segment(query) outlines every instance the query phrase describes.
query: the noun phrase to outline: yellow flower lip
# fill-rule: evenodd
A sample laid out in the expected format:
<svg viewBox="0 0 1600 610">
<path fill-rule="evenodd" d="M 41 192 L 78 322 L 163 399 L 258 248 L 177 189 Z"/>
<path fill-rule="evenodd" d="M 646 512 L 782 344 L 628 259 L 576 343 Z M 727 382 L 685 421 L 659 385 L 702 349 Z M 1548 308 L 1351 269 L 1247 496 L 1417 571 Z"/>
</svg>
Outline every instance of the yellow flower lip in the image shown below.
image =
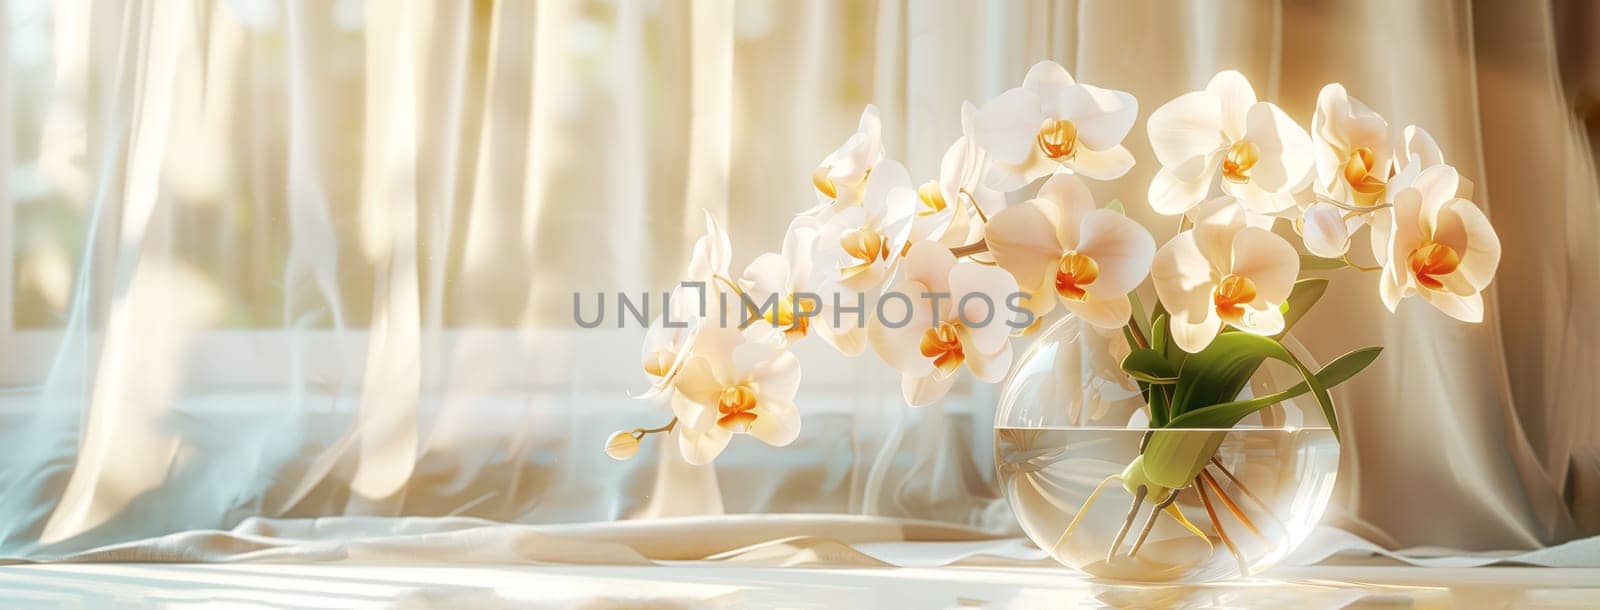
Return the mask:
<svg viewBox="0 0 1600 610">
<path fill-rule="evenodd" d="M 964 352 L 957 330 L 957 325 L 948 321 L 943 321 L 936 326 L 925 331 L 921 339 L 919 347 L 922 355 L 931 359 L 942 375 L 952 374 L 964 362 Z"/>
<path fill-rule="evenodd" d="M 1036 138 L 1037 145 L 1048 158 L 1059 161 L 1072 158 L 1075 154 L 1078 130 L 1072 121 L 1064 119 L 1046 119 L 1037 133 Z"/>
<path fill-rule="evenodd" d="M 1248 182 L 1249 178 L 1249 172 L 1260 159 L 1260 148 L 1255 144 L 1248 141 L 1239 141 L 1230 146 L 1222 162 L 1222 174 L 1227 180 L 1238 183 Z"/>
<path fill-rule="evenodd" d="M 721 415 L 716 422 L 719 427 L 737 432 L 742 432 L 748 430 L 750 425 L 757 419 L 757 415 L 751 411 L 757 406 L 756 392 L 747 384 L 739 384 L 723 388 L 719 396 L 718 411 Z"/>
<path fill-rule="evenodd" d="M 1427 242 L 1412 251 L 1408 258 L 1409 266 L 1418 284 L 1433 290 L 1441 290 L 1445 287 L 1438 277 L 1454 272 L 1460 263 L 1460 256 L 1452 247 L 1436 242 Z"/>
<path fill-rule="evenodd" d="M 1236 322 L 1242 319 L 1244 314 L 1244 305 L 1252 302 L 1256 299 L 1257 291 L 1255 283 L 1249 278 L 1230 273 L 1223 277 L 1214 290 L 1213 295 L 1214 306 L 1219 316 L 1226 320 Z"/>
<path fill-rule="evenodd" d="M 917 211 L 918 216 L 929 216 L 944 211 L 947 204 L 936 182 L 928 181 L 918 188 L 917 193 L 923 208 Z"/>
<path fill-rule="evenodd" d="M 670 371 L 673 364 L 676 359 L 676 354 L 669 349 L 661 348 L 653 351 L 643 359 L 643 367 L 646 373 L 655 377 L 664 377 Z"/>
<path fill-rule="evenodd" d="M 837 198 L 838 191 L 837 187 L 829 176 L 831 168 L 827 166 L 819 166 L 814 171 L 812 175 L 813 184 L 818 191 L 828 199 L 833 199 Z"/>
<path fill-rule="evenodd" d="M 1368 147 L 1356 147 L 1350 154 L 1342 170 L 1343 177 L 1347 183 L 1357 195 L 1357 203 L 1364 205 L 1372 205 L 1375 201 L 1376 196 L 1381 194 L 1385 187 L 1384 177 L 1373 172 L 1376 162 L 1375 153 Z"/>
<path fill-rule="evenodd" d="M 1084 301 L 1087 297 L 1086 286 L 1091 284 L 1098 278 L 1099 266 L 1093 258 L 1075 251 L 1070 251 L 1063 254 L 1058 263 L 1055 279 L 1055 289 L 1062 298 L 1075 301 Z"/>
</svg>

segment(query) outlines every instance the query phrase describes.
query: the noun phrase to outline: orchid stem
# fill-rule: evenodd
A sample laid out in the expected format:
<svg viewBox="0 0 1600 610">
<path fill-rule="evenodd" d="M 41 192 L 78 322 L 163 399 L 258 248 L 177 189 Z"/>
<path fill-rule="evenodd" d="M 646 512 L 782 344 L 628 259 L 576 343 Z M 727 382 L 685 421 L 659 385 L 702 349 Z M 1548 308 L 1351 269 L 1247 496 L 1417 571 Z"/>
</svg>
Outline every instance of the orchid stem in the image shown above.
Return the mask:
<svg viewBox="0 0 1600 610">
<path fill-rule="evenodd" d="M 957 247 L 951 248 L 951 254 L 958 258 L 973 255 L 989 251 L 988 245 L 985 240 L 979 239 L 978 241 Z"/>
<path fill-rule="evenodd" d="M 1348 258 L 1348 254 L 1340 256 L 1340 260 L 1345 263 L 1349 267 L 1364 272 L 1377 271 L 1381 271 L 1383 267 L 1377 266 L 1364 266 L 1356 264 Z"/>
<path fill-rule="evenodd" d="M 679 420 L 675 417 L 665 425 L 655 428 L 646 429 L 642 428 L 636 428 L 631 432 L 636 438 L 642 438 L 647 435 L 655 433 L 663 433 L 672 431 Z"/>
</svg>

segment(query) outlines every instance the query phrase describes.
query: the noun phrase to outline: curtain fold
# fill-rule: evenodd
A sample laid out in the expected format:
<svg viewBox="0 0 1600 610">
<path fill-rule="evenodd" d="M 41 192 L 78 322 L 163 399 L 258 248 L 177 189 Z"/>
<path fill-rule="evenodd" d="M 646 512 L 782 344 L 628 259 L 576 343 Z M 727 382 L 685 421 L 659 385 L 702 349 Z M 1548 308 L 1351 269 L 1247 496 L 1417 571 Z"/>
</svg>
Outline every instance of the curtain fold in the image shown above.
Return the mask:
<svg viewBox="0 0 1600 610">
<path fill-rule="evenodd" d="M 1296 334 L 1320 358 L 1372 343 L 1387 348 L 1377 366 L 1334 392 L 1348 431 L 1332 524 L 1391 548 L 1531 549 L 1600 533 L 1599 321 L 1588 313 L 1600 296 L 1600 194 L 1595 163 L 1595 12 L 1581 3 L 1222 1 L 1155 2 L 648 0 L 501 2 L 246 0 L 7 0 L 0 43 L 0 236 L 11 256 L 0 282 L 9 305 L 0 322 L 0 555 L 55 554 L 183 530 L 231 527 L 250 517 L 455 515 L 535 524 L 747 512 L 824 512 L 941 520 L 1001 533 L 1017 531 L 992 480 L 992 388 L 962 384 L 941 407 L 903 407 L 894 375 L 870 356 L 845 363 L 826 349 L 803 349 L 802 437 L 787 449 L 735 443 L 713 468 L 685 466 L 668 440 L 621 464 L 598 450 L 610 430 L 670 419 L 666 407 L 629 398 L 646 384 L 637 366 L 639 325 L 619 329 L 615 300 L 601 329 L 581 330 L 572 316 L 578 302 L 592 312 L 601 293 L 660 294 L 681 274 L 706 209 L 734 233 L 735 268 L 778 245 L 789 217 L 812 204 L 808 176 L 818 160 L 852 132 L 864 104 L 880 107 L 889 155 L 928 178 L 959 131 L 961 101 L 980 103 L 1016 83 L 1036 60 L 1055 59 L 1081 80 L 1134 93 L 1142 107 L 1128 146 L 1141 163 L 1125 178 L 1093 187 L 1167 238 L 1177 227 L 1142 205 L 1155 166 L 1142 121 L 1158 106 L 1226 69 L 1240 69 L 1270 99 L 1307 124 L 1320 86 L 1337 80 L 1392 122 L 1425 126 L 1474 186 L 1506 246 L 1484 325 L 1463 326 L 1413 302 L 1387 313 L 1369 276 L 1350 270 Z"/>
</svg>

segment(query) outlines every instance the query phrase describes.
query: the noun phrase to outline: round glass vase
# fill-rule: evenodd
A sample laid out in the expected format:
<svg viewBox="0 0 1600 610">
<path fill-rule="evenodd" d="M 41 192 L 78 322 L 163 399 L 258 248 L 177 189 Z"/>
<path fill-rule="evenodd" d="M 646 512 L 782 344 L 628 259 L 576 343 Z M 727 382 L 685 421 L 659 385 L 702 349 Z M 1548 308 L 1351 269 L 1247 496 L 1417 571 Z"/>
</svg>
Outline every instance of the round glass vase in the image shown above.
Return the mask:
<svg viewBox="0 0 1600 610">
<path fill-rule="evenodd" d="M 1314 398 L 1304 395 L 1258 411 L 1229 429 L 1152 429 L 1137 383 L 1119 368 L 1129 349 L 1121 332 L 1097 329 L 1069 315 L 1045 329 L 1018 361 L 1002 390 L 995 418 L 997 478 L 1025 534 L 1060 563 L 1097 577 L 1140 582 L 1205 582 L 1255 574 L 1277 563 L 1308 536 L 1330 500 L 1339 462 L 1339 445 Z M 1256 372 L 1240 397 L 1260 396 L 1288 388 L 1302 380 L 1291 367 L 1270 360 Z M 1159 469 L 1166 480 L 1191 476 L 1188 484 L 1173 490 L 1150 484 L 1138 499 L 1138 485 L 1126 481 Z M 1287 337 L 1283 344 L 1313 371 L 1318 368 L 1297 342 Z"/>
</svg>

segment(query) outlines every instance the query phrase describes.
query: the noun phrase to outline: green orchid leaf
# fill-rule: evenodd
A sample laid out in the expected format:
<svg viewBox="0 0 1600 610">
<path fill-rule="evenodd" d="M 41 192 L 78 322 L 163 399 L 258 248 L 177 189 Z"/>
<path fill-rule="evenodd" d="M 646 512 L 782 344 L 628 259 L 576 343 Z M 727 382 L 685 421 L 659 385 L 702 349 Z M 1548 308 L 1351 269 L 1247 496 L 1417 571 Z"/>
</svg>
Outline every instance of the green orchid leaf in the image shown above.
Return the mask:
<svg viewBox="0 0 1600 610">
<path fill-rule="evenodd" d="M 1132 312 L 1130 317 L 1135 328 L 1141 336 L 1147 339 L 1152 335 L 1152 330 L 1150 326 L 1149 320 L 1154 318 L 1145 318 L 1142 304 L 1136 292 L 1130 292 L 1129 296 Z"/>
<path fill-rule="evenodd" d="M 1166 358 L 1167 350 L 1168 337 L 1167 335 L 1169 330 L 1168 319 L 1164 313 L 1153 318 L 1151 338 L 1151 348 Z"/>
<path fill-rule="evenodd" d="M 1137 380 L 1154 385 L 1169 385 L 1178 382 L 1178 372 L 1157 350 L 1146 348 L 1133 350 L 1121 363 L 1122 369 Z"/>
<path fill-rule="evenodd" d="M 1260 342 L 1248 333 L 1221 333 L 1205 348 L 1187 357 L 1179 370 L 1179 380 L 1174 389 L 1171 414 L 1176 418 L 1187 411 L 1234 399 L 1260 365 L 1269 355 Z"/>
<path fill-rule="evenodd" d="M 1180 371 L 1180 379 L 1176 386 L 1172 414 L 1176 422 L 1183 414 L 1220 403 L 1232 402 L 1263 361 L 1268 358 L 1288 363 L 1299 372 L 1324 413 L 1336 437 L 1339 431 L 1331 399 L 1322 381 L 1279 342 L 1272 338 L 1243 332 L 1220 334 L 1206 349 L 1191 357 Z"/>
<path fill-rule="evenodd" d="M 1245 417 L 1261 409 L 1304 394 L 1310 390 L 1310 386 L 1304 381 L 1285 390 L 1261 397 L 1218 404 L 1194 410 L 1172 419 L 1166 426 L 1177 428 L 1230 428 Z M 1369 347 L 1352 351 L 1336 359 L 1314 375 L 1323 388 L 1331 388 L 1351 378 L 1371 364 L 1382 351 L 1382 347 Z M 1335 419 L 1329 418 L 1330 425 L 1337 430 Z"/>
<path fill-rule="evenodd" d="M 1118 199 L 1113 199 L 1107 204 L 1106 209 L 1122 214 L 1126 215 L 1125 205 Z"/>
<path fill-rule="evenodd" d="M 1300 267 L 1302 271 L 1327 270 L 1341 269 L 1348 265 L 1344 260 L 1325 258 L 1307 254 L 1302 254 L 1300 257 Z"/>
<path fill-rule="evenodd" d="M 1320 298 L 1325 292 L 1329 284 L 1329 280 L 1322 278 L 1305 278 L 1297 281 L 1282 306 L 1285 320 L 1284 330 L 1273 337 L 1281 339 L 1299 321 Z"/>
</svg>

